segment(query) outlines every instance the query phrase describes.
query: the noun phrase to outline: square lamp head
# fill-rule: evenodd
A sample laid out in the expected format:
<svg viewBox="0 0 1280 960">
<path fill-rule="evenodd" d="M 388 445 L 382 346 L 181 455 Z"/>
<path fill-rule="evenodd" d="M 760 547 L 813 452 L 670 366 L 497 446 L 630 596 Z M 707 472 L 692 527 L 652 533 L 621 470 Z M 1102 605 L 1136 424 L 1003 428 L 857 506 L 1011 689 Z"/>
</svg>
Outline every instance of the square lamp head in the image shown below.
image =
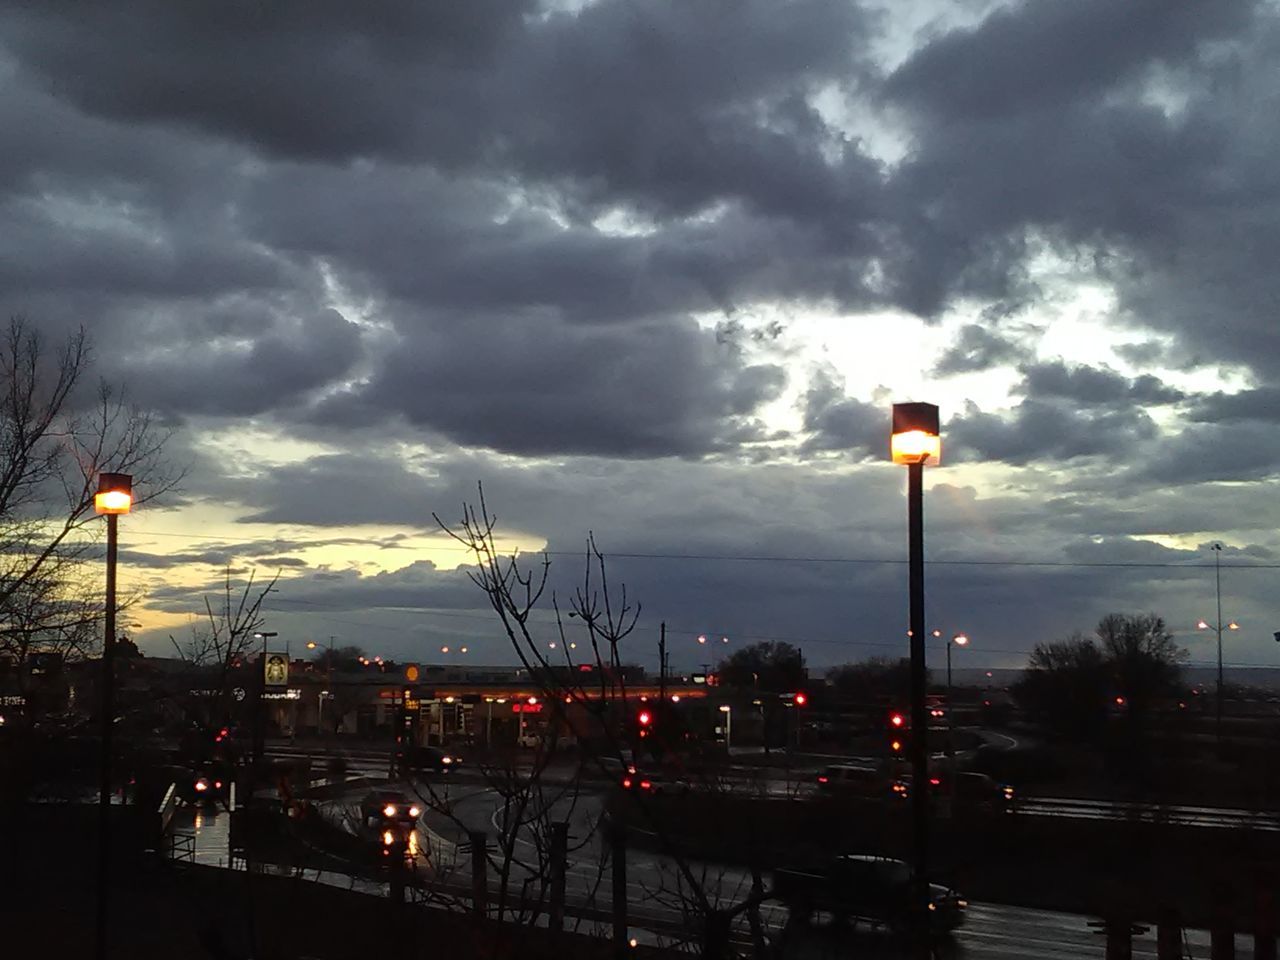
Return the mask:
<svg viewBox="0 0 1280 960">
<path fill-rule="evenodd" d="M 892 426 L 891 453 L 893 462 L 899 464 L 909 464 L 929 462 L 936 466 L 940 459 L 940 431 L 939 410 L 937 406 L 929 403 L 899 403 L 892 406 Z"/>
<path fill-rule="evenodd" d="M 130 512 L 132 501 L 132 475 L 117 473 L 101 473 L 99 480 L 99 487 L 94 499 L 95 512 L 101 515 L 115 515 L 126 514 Z"/>
</svg>

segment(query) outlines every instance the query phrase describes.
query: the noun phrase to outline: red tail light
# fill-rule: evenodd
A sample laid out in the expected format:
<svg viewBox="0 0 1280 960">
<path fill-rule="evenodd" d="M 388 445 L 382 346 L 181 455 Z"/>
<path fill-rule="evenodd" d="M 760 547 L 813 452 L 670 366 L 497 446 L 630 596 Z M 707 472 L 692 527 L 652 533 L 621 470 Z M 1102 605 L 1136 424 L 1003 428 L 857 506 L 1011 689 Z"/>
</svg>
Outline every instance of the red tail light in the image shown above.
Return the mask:
<svg viewBox="0 0 1280 960">
<path fill-rule="evenodd" d="M 640 788 L 643 790 L 650 790 L 652 787 L 652 783 L 647 780 L 642 780 L 640 783 Z"/>
<path fill-rule="evenodd" d="M 930 778 L 929 783 L 934 786 L 938 786 L 941 784 L 941 780 L 938 778 Z"/>
<path fill-rule="evenodd" d="M 630 789 L 632 786 L 632 779 L 627 778 L 622 781 L 622 786 L 626 789 Z"/>
<path fill-rule="evenodd" d="M 824 775 L 819 775 L 816 781 L 820 784 L 825 784 L 829 782 L 829 778 Z"/>
</svg>

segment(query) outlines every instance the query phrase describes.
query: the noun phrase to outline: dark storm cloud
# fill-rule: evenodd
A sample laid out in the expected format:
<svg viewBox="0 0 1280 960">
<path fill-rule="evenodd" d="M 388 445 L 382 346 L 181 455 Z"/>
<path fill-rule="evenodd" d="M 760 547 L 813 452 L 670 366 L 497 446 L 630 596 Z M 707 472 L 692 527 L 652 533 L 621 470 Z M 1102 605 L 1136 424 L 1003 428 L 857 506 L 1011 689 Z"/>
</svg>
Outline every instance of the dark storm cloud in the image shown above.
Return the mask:
<svg viewBox="0 0 1280 960">
<path fill-rule="evenodd" d="M 413 424 L 444 434 L 455 442 L 523 454 L 566 452 L 635 457 L 674 455 L 695 456 L 762 437 L 751 416 L 757 408 L 776 396 L 786 381 L 782 368 L 770 365 L 742 366 L 716 339 L 713 331 L 699 329 L 692 321 L 642 324 L 600 329 L 574 327 L 544 316 L 530 315 L 516 318 L 470 319 L 410 332 L 371 382 L 354 400 L 401 413 Z"/>
<path fill-rule="evenodd" d="M 944 353 L 935 365 L 934 372 L 942 376 L 985 371 L 1027 359 L 1029 350 L 1026 346 L 977 324 L 968 324 L 961 329 L 956 340 Z"/>
<path fill-rule="evenodd" d="M 1138 407 L 1122 407 L 1114 409 L 1080 410 L 1061 404 L 1028 397 L 1006 414 L 984 413 L 971 403 L 964 413 L 948 422 L 944 430 L 950 447 L 958 459 L 994 460 L 1016 465 L 1024 465 L 1043 460 L 1067 461 L 1076 458 L 1111 454 L 1127 460 L 1136 443 L 1153 439 L 1160 433 L 1151 417 Z"/>
<path fill-rule="evenodd" d="M 1272 320 L 1280 282 L 1265 260 L 1280 241 L 1280 183 L 1269 160 L 1280 142 L 1274 95 L 1280 32 L 1273 6 L 1239 0 L 1218 4 L 1114 3 L 1094 0 L 1074 4 L 1020 3 L 992 15 L 976 28 L 944 34 L 913 53 L 885 84 L 885 100 L 901 107 L 915 137 L 913 150 L 893 180 L 905 206 L 928 214 L 902 220 L 901 243 L 918 254 L 901 280 L 921 311 L 935 312 L 957 293 L 980 291 L 996 296 L 1025 282 L 1026 258 L 1049 247 L 1117 288 L 1124 320 L 1177 336 L 1188 365 L 1240 362 L 1272 376 L 1280 359 L 1280 334 Z"/>
<path fill-rule="evenodd" d="M 1080 406 L 1115 406 L 1119 405 L 1152 406 L 1176 403 L 1186 398 L 1182 391 L 1167 386 L 1156 377 L 1146 374 L 1130 379 L 1108 368 L 1083 365 L 1069 365 L 1060 360 L 1026 365 L 1019 368 L 1024 378 L 1017 391 L 1033 398 L 1059 398 L 1072 401 Z"/>
<path fill-rule="evenodd" d="M 240 336 L 210 337 L 183 349 L 173 341 L 142 347 L 126 369 L 139 402 L 173 412 L 227 415 L 258 413 L 292 402 L 344 375 L 361 357 L 359 328 L 332 310 L 324 310 L 314 316 L 288 319 L 262 318 L 260 335 L 246 343 Z"/>
<path fill-rule="evenodd" d="M 1018 3 L 1008 10 L 997 10 L 975 28 L 946 33 L 917 52 L 890 77 L 885 89 L 887 95 L 959 121 L 1065 108 L 1081 98 L 1095 98 L 1155 61 L 1181 62 L 1191 56 L 1208 40 L 1237 35 L 1249 26 L 1254 3 L 1243 0 L 1225 0 L 1209 4 L 1170 4 L 1162 0 L 1133 0 L 1119 4 L 1104 0 L 1078 0 L 1067 4 Z"/>
<path fill-rule="evenodd" d="M 847 451 L 856 458 L 865 458 L 883 452 L 890 430 L 888 410 L 883 404 L 868 403 L 846 396 L 843 380 L 828 371 L 819 371 L 812 378 L 802 401 L 803 429 L 811 435 L 802 447 L 806 452 L 827 451 Z"/>
<path fill-rule="evenodd" d="M 1232 423 L 1227 429 L 1217 424 L 1193 424 L 1129 465 L 1128 473 L 1137 480 L 1177 485 L 1214 481 L 1246 482 L 1271 479 L 1280 474 L 1280 437 L 1273 423 L 1255 420 Z"/>
<path fill-rule="evenodd" d="M 1241 391 L 1233 394 L 1217 393 L 1199 398 L 1192 408 L 1190 414 L 1191 419 L 1200 422 L 1227 424 L 1253 420 L 1275 423 L 1280 420 L 1280 388 L 1267 387 Z"/>
</svg>

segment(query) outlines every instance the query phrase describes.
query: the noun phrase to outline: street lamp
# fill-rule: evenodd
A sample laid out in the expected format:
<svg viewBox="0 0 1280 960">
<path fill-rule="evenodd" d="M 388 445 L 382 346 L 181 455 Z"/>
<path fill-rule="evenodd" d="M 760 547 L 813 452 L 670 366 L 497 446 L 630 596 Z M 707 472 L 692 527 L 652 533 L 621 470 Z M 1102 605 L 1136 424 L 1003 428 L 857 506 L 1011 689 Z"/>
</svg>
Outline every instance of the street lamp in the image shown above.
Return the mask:
<svg viewBox="0 0 1280 960">
<path fill-rule="evenodd" d="M 923 467 L 931 458 L 936 465 L 941 453 L 939 408 L 930 403 L 899 403 L 892 406 L 891 457 L 893 462 L 908 467 L 909 608 L 912 735 L 910 742 L 914 788 L 911 792 L 916 892 L 923 900 L 927 895 L 929 792 L 924 786 L 928 780 L 925 625 L 923 546 Z"/>
<path fill-rule="evenodd" d="M 719 710 L 724 716 L 724 738 L 726 749 L 726 756 L 731 752 L 731 721 L 732 711 L 730 705 L 719 705 Z"/>
<path fill-rule="evenodd" d="M 317 699 L 317 734 L 323 737 L 323 703 L 325 698 L 330 696 L 330 691 L 333 687 L 333 643 L 334 637 L 330 635 L 328 643 L 324 645 L 326 650 L 327 672 L 328 685 L 330 689 L 321 691 Z M 308 641 L 306 647 L 310 650 L 316 650 L 320 645 L 313 641 Z"/>
<path fill-rule="evenodd" d="M 107 905 L 109 886 L 110 821 L 112 737 L 114 724 L 113 658 L 116 638 L 116 579 L 118 544 L 118 515 L 130 513 L 132 502 L 132 476 L 119 473 L 102 473 L 99 477 L 99 486 L 94 498 L 95 512 L 107 518 L 106 585 L 104 620 L 104 643 L 100 666 L 101 734 L 99 810 L 99 841 L 96 931 L 96 949 L 98 958 L 105 958 L 107 951 Z"/>
<path fill-rule="evenodd" d="M 1222 547 L 1221 543 L 1214 543 L 1211 548 L 1214 552 L 1215 562 L 1215 585 L 1217 620 L 1212 624 L 1202 619 L 1196 624 L 1199 630 L 1214 629 L 1216 633 L 1217 643 L 1216 729 L 1216 737 L 1221 740 L 1221 724 L 1223 713 L 1224 681 L 1223 660 L 1223 646 L 1222 637 L 1224 629 L 1234 631 L 1239 630 L 1239 624 L 1233 620 L 1224 624 L 1222 617 L 1220 562 Z"/>
</svg>

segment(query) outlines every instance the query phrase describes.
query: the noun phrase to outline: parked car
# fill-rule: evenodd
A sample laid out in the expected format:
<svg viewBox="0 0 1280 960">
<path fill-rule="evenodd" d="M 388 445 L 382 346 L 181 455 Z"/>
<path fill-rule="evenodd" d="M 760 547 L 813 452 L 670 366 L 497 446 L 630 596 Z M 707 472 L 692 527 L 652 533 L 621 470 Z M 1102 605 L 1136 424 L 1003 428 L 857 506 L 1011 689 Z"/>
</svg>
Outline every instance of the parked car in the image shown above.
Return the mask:
<svg viewBox="0 0 1280 960">
<path fill-rule="evenodd" d="M 889 774 L 875 767 L 850 764 L 834 764 L 824 768 L 816 777 L 816 784 L 820 793 L 835 796 L 852 796 L 872 798 L 883 797 L 894 780 Z"/>
<path fill-rule="evenodd" d="M 411 827 L 416 823 L 422 812 L 419 802 L 410 798 L 402 792 L 393 790 L 373 790 L 362 799 L 360 806 L 362 824 L 366 826 L 380 829 L 385 826 L 394 825 Z"/>
<path fill-rule="evenodd" d="M 875 856 L 850 854 L 835 857 L 813 870 L 777 870 L 774 875 L 774 897 L 788 907 L 788 924 L 806 924 L 816 909 L 831 914 L 837 922 L 861 921 L 886 928 L 895 933 L 903 933 L 923 925 L 930 933 L 940 934 L 954 929 L 964 922 L 967 901 L 955 890 L 939 884 L 928 884 L 928 901 L 919 905 L 913 905 L 911 868 L 903 861 Z"/>
<path fill-rule="evenodd" d="M 458 770 L 462 765 L 462 758 L 442 748 L 431 746 L 414 746 L 397 753 L 397 767 L 402 773 L 430 773 L 447 774 Z"/>
</svg>

